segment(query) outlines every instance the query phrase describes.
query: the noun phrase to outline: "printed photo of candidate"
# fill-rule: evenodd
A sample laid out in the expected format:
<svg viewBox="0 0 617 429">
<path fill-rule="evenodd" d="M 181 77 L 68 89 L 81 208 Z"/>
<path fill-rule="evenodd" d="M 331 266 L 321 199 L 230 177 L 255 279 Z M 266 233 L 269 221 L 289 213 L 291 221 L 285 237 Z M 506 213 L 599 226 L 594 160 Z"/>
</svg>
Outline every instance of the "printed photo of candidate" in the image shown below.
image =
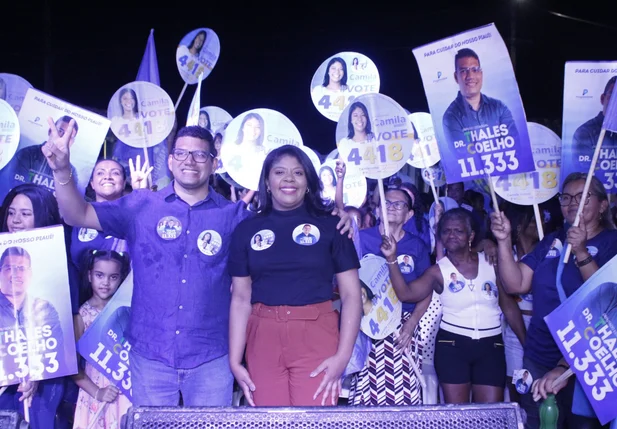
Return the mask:
<svg viewBox="0 0 617 429">
<path fill-rule="evenodd" d="M 610 100 L 617 80 L 617 76 L 613 76 L 607 82 L 603 92 L 600 96 L 601 111 L 593 118 L 588 120 L 576 129 L 573 138 L 572 147 L 573 163 L 578 163 L 580 155 L 586 155 L 591 159 L 597 143 L 608 106 Z M 603 148 L 613 148 L 617 147 L 617 133 L 606 132 L 602 145 Z"/>
<path fill-rule="evenodd" d="M 177 67 L 183 79 L 190 84 L 196 83 L 202 73 L 204 78 L 208 76 L 214 67 L 218 59 L 220 52 L 220 44 L 219 39 L 215 32 L 208 28 L 200 28 L 190 32 L 182 38 L 177 48 L 176 55 Z"/>
<path fill-rule="evenodd" d="M 207 111 L 202 109 L 199 113 L 198 123 L 198 127 L 199 126 L 206 129 L 206 130 L 211 131 L 211 124 L 209 115 Z"/>
<path fill-rule="evenodd" d="M 340 141 L 339 144 L 351 142 L 360 142 L 362 143 L 370 141 L 374 139 L 374 135 L 372 131 L 369 113 L 367 107 L 361 102 L 356 102 L 351 103 L 347 120 L 347 136 Z"/>
<path fill-rule="evenodd" d="M 454 78 L 459 88 L 457 97 L 449 106 L 443 116 L 443 128 L 447 144 L 454 149 L 454 142 L 462 141 L 469 144 L 474 141 L 470 133 L 466 132 L 476 129 L 491 129 L 495 126 L 506 125 L 508 130 L 508 135 L 513 137 L 516 143 L 518 139 L 518 131 L 512 114 L 508 107 L 501 101 L 482 93 L 482 89 L 484 76 L 479 57 L 472 49 L 465 48 L 458 51 L 454 60 Z M 456 150 L 467 151 L 467 145 Z"/>
<path fill-rule="evenodd" d="M 119 91 L 118 96 L 118 103 L 120 107 L 121 116 L 115 116 L 111 119 L 113 124 L 119 120 L 126 120 L 130 121 L 139 119 L 139 112 L 138 108 L 139 104 L 137 96 L 134 90 L 128 87 L 124 87 Z"/>
<path fill-rule="evenodd" d="M 14 157 L 2 171 L 0 178 L 5 186 L 8 186 L 7 191 L 11 188 L 22 183 L 33 183 L 44 187 L 52 191 L 56 190 L 53 176 L 53 172 L 49 166 L 45 157 L 42 152 L 42 148 L 47 142 L 46 142 L 25 147 L 17 151 Z M 58 118 L 55 122 L 56 131 L 61 138 L 68 131 L 71 120 L 75 120 L 71 116 L 63 115 Z M 77 135 L 79 131 L 79 124 L 75 121 L 71 132 L 72 134 L 69 143 L 69 147 L 73 146 Z M 78 182 L 78 175 L 75 167 L 71 164 L 72 179 Z M 52 129 L 48 128 L 48 138 L 51 138 L 52 133 Z"/>
<path fill-rule="evenodd" d="M 313 99 L 320 99 L 325 95 L 329 95 L 334 96 L 343 91 L 347 90 L 347 80 L 348 76 L 347 69 L 347 65 L 344 59 L 340 57 L 335 57 L 330 59 L 327 65 L 324 75 L 322 84 L 317 86 L 312 89 L 312 93 Z"/>
<path fill-rule="evenodd" d="M 0 99 L 5 100 L 6 102 L 7 96 L 7 91 L 8 93 L 6 81 L 0 77 Z"/>
</svg>

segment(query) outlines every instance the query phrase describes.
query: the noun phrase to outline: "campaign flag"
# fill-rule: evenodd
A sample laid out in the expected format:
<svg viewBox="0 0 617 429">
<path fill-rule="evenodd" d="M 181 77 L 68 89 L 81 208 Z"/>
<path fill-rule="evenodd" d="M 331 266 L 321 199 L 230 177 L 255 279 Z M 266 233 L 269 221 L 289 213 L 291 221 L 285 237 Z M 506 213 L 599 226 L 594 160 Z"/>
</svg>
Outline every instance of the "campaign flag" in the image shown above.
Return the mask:
<svg viewBox="0 0 617 429">
<path fill-rule="evenodd" d="M 612 62 L 567 62 L 565 66 L 562 138 L 561 181 L 563 182 L 568 175 L 575 172 L 588 172 L 591 167 L 591 162 L 602 131 L 606 129 L 595 167 L 595 175 L 603 184 L 608 193 L 617 193 L 617 107 L 617 97 L 611 97 L 617 76 L 617 61 Z"/>
<path fill-rule="evenodd" d="M 498 176 L 533 171 L 534 167 L 525 114 L 518 87 L 507 48 L 494 24 L 490 24 L 413 49 L 413 53 L 418 64 L 435 129 L 435 135 L 448 183 L 473 180 L 483 176 Z"/>
<path fill-rule="evenodd" d="M 77 346 L 78 351 L 83 358 L 108 379 L 130 400 L 132 399 L 132 387 L 130 367 L 130 355 L 131 345 L 125 337 L 125 333 L 129 322 L 133 289 L 133 275 L 132 270 L 102 311 L 78 341 Z"/>
<path fill-rule="evenodd" d="M 186 126 L 196 126 L 199 124 L 200 106 L 200 100 L 201 86 L 202 80 L 200 76 L 198 79 L 196 91 L 193 98 L 188 112 Z"/>
<path fill-rule="evenodd" d="M 0 386 L 17 384 L 24 380 L 42 380 L 77 374 L 77 361 L 75 346 L 66 252 L 63 226 L 54 226 L 11 233 L 0 234 Z"/>
<path fill-rule="evenodd" d="M 171 180 L 171 174 L 168 169 L 167 162 L 169 152 L 167 144 L 167 138 L 161 142 L 147 149 L 149 163 L 154 168 L 151 174 L 153 186 L 155 185 L 160 189 L 167 185 Z M 160 87 L 160 79 L 153 32 L 155 30 L 151 30 L 147 43 L 143 58 L 139 68 L 136 80 L 150 82 Z M 136 159 L 138 154 L 144 163 L 144 149 L 132 147 L 119 140 L 118 140 L 114 147 L 113 158 L 119 162 L 125 169 L 128 173 L 128 163 L 129 159 Z"/>
<path fill-rule="evenodd" d="M 590 278 L 573 294 L 556 309 L 545 318 L 548 327 L 562 354 L 574 372 L 601 423 L 605 424 L 617 417 L 617 354 L 617 282 L 614 275 L 617 270 L 617 256 L 615 256 Z"/>
</svg>

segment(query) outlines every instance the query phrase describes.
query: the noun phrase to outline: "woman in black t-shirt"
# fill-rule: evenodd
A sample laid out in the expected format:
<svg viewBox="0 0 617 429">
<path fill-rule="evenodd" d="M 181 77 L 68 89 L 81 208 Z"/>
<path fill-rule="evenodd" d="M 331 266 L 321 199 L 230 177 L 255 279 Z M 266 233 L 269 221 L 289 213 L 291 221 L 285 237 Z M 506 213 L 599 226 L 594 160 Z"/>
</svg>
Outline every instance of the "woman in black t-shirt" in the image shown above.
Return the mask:
<svg viewBox="0 0 617 429">
<path fill-rule="evenodd" d="M 341 387 L 341 376 L 350 358 L 360 324 L 361 310 L 360 284 L 358 274 L 359 262 L 352 241 L 337 231 L 338 218 L 331 215 L 332 208 L 322 202 L 319 178 L 308 157 L 298 147 L 287 145 L 270 152 L 265 160 L 259 186 L 259 215 L 244 221 L 237 227 L 232 238 L 228 266 L 232 277 L 233 289 L 230 318 L 230 366 L 249 403 L 261 406 L 291 406 L 336 405 Z M 339 318 L 332 306 L 332 279 L 336 275 L 342 305 L 342 319 L 339 338 Z M 256 236 L 261 238 L 268 245 L 258 246 Z M 245 347 L 247 368 L 241 366 Z M 295 240 L 303 234 L 311 240 Z"/>
</svg>

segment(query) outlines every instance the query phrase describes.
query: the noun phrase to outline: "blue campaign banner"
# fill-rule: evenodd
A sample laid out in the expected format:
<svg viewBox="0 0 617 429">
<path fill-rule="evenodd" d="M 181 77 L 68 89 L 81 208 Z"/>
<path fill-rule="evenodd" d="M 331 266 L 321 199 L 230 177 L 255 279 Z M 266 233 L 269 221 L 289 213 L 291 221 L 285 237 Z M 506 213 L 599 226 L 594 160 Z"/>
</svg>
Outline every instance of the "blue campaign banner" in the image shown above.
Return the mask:
<svg viewBox="0 0 617 429">
<path fill-rule="evenodd" d="M 507 49 L 494 24 L 490 24 L 413 49 L 413 53 L 418 63 L 435 129 L 435 133 L 448 184 L 471 180 L 485 175 L 496 176 L 533 171 L 534 165 L 530 144 L 525 113 Z"/>
<path fill-rule="evenodd" d="M 24 380 L 44 380 L 76 374 L 77 370 L 73 323 L 64 235 L 64 229 L 61 225 L 11 233 L 0 234 L 0 386 L 17 384 Z"/>
<path fill-rule="evenodd" d="M 561 305 L 545 318 L 548 327 L 561 352 L 575 373 L 600 422 L 604 424 L 617 417 L 617 344 L 617 285 L 615 275 L 617 268 L 617 255 L 601 268 Z"/>
<path fill-rule="evenodd" d="M 131 346 L 124 334 L 129 322 L 133 289 L 133 276 L 131 272 L 99 315 L 82 336 L 77 344 L 77 349 L 81 356 L 96 369 L 105 376 L 130 400 L 132 399 L 132 387 L 130 367 L 130 354 Z"/>
<path fill-rule="evenodd" d="M 562 159 L 561 182 L 571 173 L 576 172 L 588 173 L 594 151 L 596 147 L 607 111 L 617 76 L 617 62 L 567 62 L 565 66 L 562 141 Z M 604 185 L 608 193 L 617 193 L 617 132 L 607 131 L 604 138 L 595 170 L 595 175 Z"/>
</svg>

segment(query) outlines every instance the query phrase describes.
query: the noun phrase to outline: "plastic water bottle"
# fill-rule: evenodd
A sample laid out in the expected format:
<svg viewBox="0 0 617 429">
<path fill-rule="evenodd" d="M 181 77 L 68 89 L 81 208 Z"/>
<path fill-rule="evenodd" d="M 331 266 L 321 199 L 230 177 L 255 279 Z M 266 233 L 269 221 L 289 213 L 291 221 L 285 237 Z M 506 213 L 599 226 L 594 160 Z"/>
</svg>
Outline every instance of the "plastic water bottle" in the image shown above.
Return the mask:
<svg viewBox="0 0 617 429">
<path fill-rule="evenodd" d="M 539 411 L 540 421 L 540 429 L 556 429 L 558 421 L 559 411 L 554 394 L 548 394 L 546 399 L 545 399 L 540 407 Z"/>
</svg>

